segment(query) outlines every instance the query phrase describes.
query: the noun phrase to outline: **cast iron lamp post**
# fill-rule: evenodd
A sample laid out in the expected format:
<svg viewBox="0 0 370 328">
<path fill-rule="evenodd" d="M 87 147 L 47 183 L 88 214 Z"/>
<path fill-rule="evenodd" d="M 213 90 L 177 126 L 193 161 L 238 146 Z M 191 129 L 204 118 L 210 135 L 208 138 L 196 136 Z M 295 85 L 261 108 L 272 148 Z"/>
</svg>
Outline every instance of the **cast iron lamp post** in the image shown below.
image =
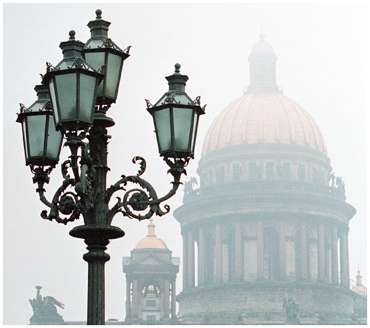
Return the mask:
<svg viewBox="0 0 370 328">
<path fill-rule="evenodd" d="M 97 18 L 88 24 L 91 30 L 91 37 L 86 44 L 76 40 L 74 31 L 69 32 L 69 40 L 60 44 L 63 54 L 63 60 L 54 67 L 47 63 L 47 70 L 42 80 L 42 84 L 35 87 L 38 97 L 37 101 L 28 108 L 22 105 L 17 121 L 21 123 L 23 136 L 26 165 L 30 166 L 40 199 L 49 209 L 42 211 L 41 218 L 65 224 L 83 217 L 84 225 L 75 226 L 70 232 L 71 236 L 84 239 L 88 251 L 82 258 L 88 262 L 88 301 L 87 324 L 105 324 L 104 312 L 105 306 L 104 264 L 110 257 L 105 251 L 109 240 L 124 236 L 124 232 L 112 224 L 113 218 L 118 212 L 132 219 L 142 220 L 150 218 L 154 215 L 161 216 L 169 212 L 170 208 L 166 203 L 161 209 L 161 204 L 175 194 L 180 184 L 180 179 L 190 159 L 194 157 L 194 149 L 199 115 L 204 114 L 204 109 L 200 105 L 199 96 L 193 101 L 185 92 L 185 86 L 188 76 L 180 74 L 180 64 L 175 64 L 175 73 L 167 77 L 169 89 L 153 107 L 147 99 L 147 109 L 152 116 L 160 154 L 169 166 L 168 172 L 173 178 L 171 191 L 160 198 L 149 182 L 142 178 L 146 168 L 146 162 L 142 157 L 134 156 L 133 163 L 139 164 L 138 174 L 131 176 L 122 175 L 116 183 L 107 188 L 106 179 L 108 169 L 107 162 L 108 128 L 114 125 L 114 121 L 105 114 L 116 100 L 124 60 L 129 56 L 129 48 L 123 51 L 107 35 L 109 23 L 101 19 L 101 10 L 96 10 Z M 49 174 L 58 163 L 62 141 L 70 150 L 70 157 L 61 164 L 62 184 L 56 191 L 51 201 L 46 198 L 44 186 L 49 182 Z M 112 205 L 111 198 L 118 192 L 124 193 Z"/>
</svg>

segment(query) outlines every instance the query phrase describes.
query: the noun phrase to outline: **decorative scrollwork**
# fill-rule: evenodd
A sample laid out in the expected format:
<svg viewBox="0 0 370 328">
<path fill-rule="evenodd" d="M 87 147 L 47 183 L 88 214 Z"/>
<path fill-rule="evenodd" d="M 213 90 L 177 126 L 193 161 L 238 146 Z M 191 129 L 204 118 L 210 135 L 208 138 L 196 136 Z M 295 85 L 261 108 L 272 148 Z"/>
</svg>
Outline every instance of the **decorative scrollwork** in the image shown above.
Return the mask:
<svg viewBox="0 0 370 328">
<path fill-rule="evenodd" d="M 73 186 L 75 182 L 74 179 L 65 179 L 54 195 L 48 215 L 46 210 L 41 212 L 41 218 L 49 220 L 55 220 L 56 222 L 66 224 L 79 218 L 80 213 L 79 198 L 77 194 L 70 191 L 64 192 L 69 186 Z M 59 216 L 59 212 L 65 215 L 70 215 L 66 218 L 62 218 Z"/>
<path fill-rule="evenodd" d="M 125 191 L 123 197 L 116 197 L 117 201 L 109 210 L 108 215 L 108 221 L 110 224 L 114 216 L 118 213 L 133 219 L 142 220 L 151 218 L 154 215 L 162 216 L 166 214 L 170 211 L 170 205 L 164 204 L 162 209 L 160 205 L 175 194 L 180 184 L 180 178 L 182 174 L 186 174 L 185 168 L 190 159 L 182 159 L 170 160 L 169 158 L 165 158 L 166 163 L 171 167 L 168 171 L 173 177 L 172 188 L 164 197 L 158 197 L 156 192 L 150 183 L 141 177 L 146 168 L 146 161 L 141 157 L 137 156 L 133 158 L 133 163 L 139 163 L 140 167 L 137 175 L 131 176 L 122 175 L 120 180 L 113 185 L 107 190 L 106 196 L 106 200 L 108 203 L 113 194 L 119 191 Z M 138 185 L 141 188 L 134 188 L 127 190 L 126 186 L 130 183 Z M 146 213 L 141 212 L 146 211 Z"/>
<path fill-rule="evenodd" d="M 172 188 L 166 195 L 159 197 L 151 184 L 142 177 L 146 170 L 146 162 L 143 157 L 135 156 L 131 161 L 139 167 L 135 175 L 122 175 L 118 181 L 105 190 L 99 189 L 97 177 L 97 170 L 105 169 L 104 162 L 97 154 L 104 153 L 102 143 L 107 141 L 107 136 L 103 130 L 96 128 L 90 132 L 88 138 L 98 138 L 100 143 L 91 142 L 87 144 L 81 141 L 86 135 L 68 135 L 66 143 L 71 149 L 71 157 L 61 164 L 61 170 L 64 181 L 55 193 L 51 202 L 45 198 L 43 185 L 49 182 L 49 174 L 51 169 L 34 168 L 34 181 L 39 184 L 38 189 L 40 200 L 50 208 L 49 213 L 45 210 L 40 214 L 43 219 L 54 220 L 59 223 L 66 224 L 79 218 L 82 213 L 86 224 L 92 223 L 90 210 L 94 211 L 95 201 L 103 194 L 103 201 L 108 205 L 113 195 L 120 190 L 124 195 L 116 198 L 116 202 L 108 211 L 106 221 L 110 225 L 117 212 L 131 219 L 143 220 L 151 218 L 153 215 L 162 216 L 170 212 L 170 206 L 163 203 L 175 194 L 180 184 L 181 175 L 186 173 L 185 168 L 189 162 L 189 158 L 163 158 L 169 167 L 168 173 L 173 176 Z M 76 152 L 81 147 L 81 156 Z M 134 187 L 128 188 L 132 183 Z M 89 149 L 94 149 L 93 154 Z"/>
<path fill-rule="evenodd" d="M 67 135 L 67 140 L 65 144 L 71 148 L 71 154 L 70 158 L 62 163 L 61 168 L 61 172 L 64 179 L 61 186 L 56 191 L 51 202 L 47 200 L 44 194 L 45 190 L 43 187 L 44 184 L 49 182 L 49 175 L 51 168 L 47 171 L 41 168 L 34 168 L 34 182 L 37 182 L 39 186 L 37 190 L 41 201 L 50 208 L 49 213 L 45 210 L 41 212 L 41 217 L 50 221 L 55 220 L 56 222 L 66 224 L 79 218 L 81 213 L 85 213 L 88 208 L 87 203 L 91 208 L 93 202 L 88 202 L 89 198 L 87 196 L 91 195 L 91 184 L 87 172 L 88 168 L 91 163 L 91 159 L 88 153 L 88 146 L 82 140 L 86 137 L 86 133 L 83 131 L 78 134 Z M 81 173 L 79 173 L 77 160 L 81 157 Z M 77 155 L 78 150 L 81 146 L 81 156 Z M 74 187 L 74 192 L 66 189 Z M 70 171 L 72 171 L 74 178 L 71 177 Z M 63 218 L 59 214 L 67 216 Z"/>
<path fill-rule="evenodd" d="M 140 169 L 138 171 L 137 176 L 140 176 L 145 172 L 146 168 L 146 163 L 145 159 L 139 156 L 135 156 L 132 160 L 132 161 L 135 165 L 137 162 L 140 166 Z"/>
<path fill-rule="evenodd" d="M 153 107 L 152 103 L 147 99 L 145 99 L 146 104 L 148 109 L 152 107 Z"/>
</svg>

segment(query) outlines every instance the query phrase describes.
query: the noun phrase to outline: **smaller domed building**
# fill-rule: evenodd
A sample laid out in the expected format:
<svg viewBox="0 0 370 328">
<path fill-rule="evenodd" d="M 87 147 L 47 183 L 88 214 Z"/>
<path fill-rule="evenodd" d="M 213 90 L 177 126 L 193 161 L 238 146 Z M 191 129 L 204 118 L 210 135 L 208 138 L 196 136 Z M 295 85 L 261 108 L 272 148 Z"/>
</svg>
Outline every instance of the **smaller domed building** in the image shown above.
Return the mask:
<svg viewBox="0 0 370 328">
<path fill-rule="evenodd" d="M 137 324 L 140 323 L 173 323 L 176 319 L 176 276 L 179 270 L 179 258 L 172 257 L 172 253 L 161 239 L 156 236 L 155 231 L 155 226 L 152 221 L 148 226 L 148 231 L 147 236 L 138 242 L 130 257 L 123 257 L 123 271 L 126 276 L 126 314 L 125 323 Z"/>
<path fill-rule="evenodd" d="M 354 319 L 357 319 L 358 322 L 362 324 L 366 324 L 367 318 L 367 287 L 363 284 L 362 280 L 362 276 L 360 272 L 360 270 L 357 271 L 357 272 L 355 285 L 351 288 L 354 293 Z"/>
</svg>

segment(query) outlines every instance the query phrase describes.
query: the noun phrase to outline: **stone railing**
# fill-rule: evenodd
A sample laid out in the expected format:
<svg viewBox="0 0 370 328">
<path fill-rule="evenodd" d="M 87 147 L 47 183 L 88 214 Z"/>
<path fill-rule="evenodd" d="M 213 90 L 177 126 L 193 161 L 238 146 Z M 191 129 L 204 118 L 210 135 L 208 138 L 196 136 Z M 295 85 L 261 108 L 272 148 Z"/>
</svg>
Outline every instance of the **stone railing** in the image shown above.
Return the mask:
<svg viewBox="0 0 370 328">
<path fill-rule="evenodd" d="M 224 194 L 232 195 L 253 194 L 257 195 L 274 193 L 279 194 L 284 193 L 288 193 L 312 195 L 319 195 L 323 197 L 328 197 L 340 200 L 345 200 L 345 194 L 344 183 L 324 185 L 305 182 L 282 180 L 275 181 L 257 180 L 253 181 L 231 182 L 203 187 L 197 188 L 193 188 L 193 185 L 198 184 L 193 182 L 189 182 L 185 184 L 184 197 L 184 202 L 195 200 L 202 196 L 214 196 Z"/>
</svg>

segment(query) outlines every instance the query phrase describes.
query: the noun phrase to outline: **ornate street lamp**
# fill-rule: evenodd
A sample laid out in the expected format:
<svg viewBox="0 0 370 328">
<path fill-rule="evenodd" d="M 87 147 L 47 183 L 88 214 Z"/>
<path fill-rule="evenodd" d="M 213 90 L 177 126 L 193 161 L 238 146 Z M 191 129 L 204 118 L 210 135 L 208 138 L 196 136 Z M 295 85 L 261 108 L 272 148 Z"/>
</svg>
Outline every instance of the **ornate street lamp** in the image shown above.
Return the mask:
<svg viewBox="0 0 370 328">
<path fill-rule="evenodd" d="M 53 67 L 48 63 L 47 72 L 44 78 L 48 84 L 53 105 L 54 111 L 55 122 L 58 129 L 74 131 L 88 128 L 92 123 L 95 104 L 95 100 L 98 84 L 103 79 L 103 75 L 97 72 L 85 62 L 82 55 L 82 51 L 84 44 L 80 41 L 75 40 L 75 31 L 69 31 L 69 40 L 61 43 L 60 46 L 63 52 L 63 59 L 57 66 Z"/>
<path fill-rule="evenodd" d="M 49 91 L 47 85 L 36 85 L 34 89 L 36 91 L 38 98 L 28 109 L 22 103 L 20 106 L 20 112 L 16 121 L 22 124 L 22 131 L 26 165 L 43 167 L 49 166 L 53 167 L 58 163 L 62 140 L 62 133 L 56 130 L 53 117 L 53 111 L 50 99 Z"/>
<path fill-rule="evenodd" d="M 153 106 L 147 100 L 148 110 L 152 115 L 155 127 L 160 155 L 165 157 L 174 158 L 193 158 L 199 115 L 204 114 L 204 108 L 200 108 L 200 96 L 193 100 L 186 94 L 185 89 L 186 83 L 188 76 L 180 74 L 180 64 L 175 64 L 175 73 L 166 77 L 169 85 L 169 91 L 164 94 Z"/>
<path fill-rule="evenodd" d="M 127 217 L 139 220 L 149 219 L 154 215 L 161 216 L 169 212 L 170 208 L 166 203 L 161 209 L 161 204 L 175 194 L 180 184 L 181 174 L 186 174 L 185 167 L 193 156 L 198 118 L 205 111 L 200 105 L 198 96 L 194 102 L 186 95 L 184 87 L 187 77 L 179 73 L 180 65 L 177 64 L 175 73 L 167 78 L 171 88 L 165 95 L 164 101 L 148 107 L 149 112 L 153 115 L 160 154 L 169 166 L 169 172 L 173 178 L 171 191 L 160 198 L 151 184 L 142 177 L 146 167 L 146 161 L 141 157 L 135 156 L 132 162 L 140 164 L 138 172 L 135 176 L 123 176 L 107 189 L 106 178 L 109 169 L 107 162 L 108 128 L 114 125 L 114 121 L 105 114 L 116 98 L 123 62 L 128 56 L 128 51 L 121 51 L 107 36 L 106 32 L 110 23 L 101 19 L 101 11 L 97 9 L 97 19 L 89 23 L 92 33 L 92 37 L 85 46 L 82 42 L 74 40 L 75 32 L 70 32 L 70 40 L 60 44 L 65 58 L 54 68 L 49 63 L 43 81 L 48 85 L 54 111 L 45 105 L 46 111 L 28 112 L 23 106 L 17 120 L 22 124 L 27 165 L 37 165 L 42 168 L 49 165 L 47 170 L 42 169 L 42 174 L 34 173 L 33 181 L 38 185 L 37 191 L 42 202 L 49 207 L 49 212 L 45 211 L 41 213 L 41 218 L 65 224 L 83 217 L 84 224 L 74 227 L 70 232 L 71 236 L 83 239 L 87 245 L 88 252 L 82 257 L 88 262 L 88 303 L 87 324 L 105 324 L 104 311 L 104 266 L 110 257 L 105 251 L 110 239 L 121 238 L 125 233 L 119 228 L 112 225 L 112 221 L 117 212 Z M 62 133 L 65 140 L 64 146 L 68 146 L 71 154 L 61 165 L 63 181 L 50 202 L 46 199 L 44 185 L 48 183 L 51 170 L 57 164 L 60 148 Z M 43 124 L 35 125 L 31 119 L 35 115 L 45 117 Z M 112 204 L 113 195 L 119 192 L 124 193 Z M 53 130 L 52 112 L 59 131 Z M 47 89 L 43 86 L 45 97 Z"/>
<path fill-rule="evenodd" d="M 99 85 L 97 95 L 96 103 L 100 105 L 115 103 L 117 97 L 119 84 L 124 60 L 129 56 L 130 47 L 126 48 L 126 50 L 121 50 L 108 36 L 109 22 L 102 19 L 102 11 L 98 9 L 96 12 L 96 20 L 91 21 L 87 24 L 91 32 L 91 37 L 85 44 L 83 52 L 86 62 L 97 70 L 101 70 L 104 74 L 104 81 Z"/>
</svg>

